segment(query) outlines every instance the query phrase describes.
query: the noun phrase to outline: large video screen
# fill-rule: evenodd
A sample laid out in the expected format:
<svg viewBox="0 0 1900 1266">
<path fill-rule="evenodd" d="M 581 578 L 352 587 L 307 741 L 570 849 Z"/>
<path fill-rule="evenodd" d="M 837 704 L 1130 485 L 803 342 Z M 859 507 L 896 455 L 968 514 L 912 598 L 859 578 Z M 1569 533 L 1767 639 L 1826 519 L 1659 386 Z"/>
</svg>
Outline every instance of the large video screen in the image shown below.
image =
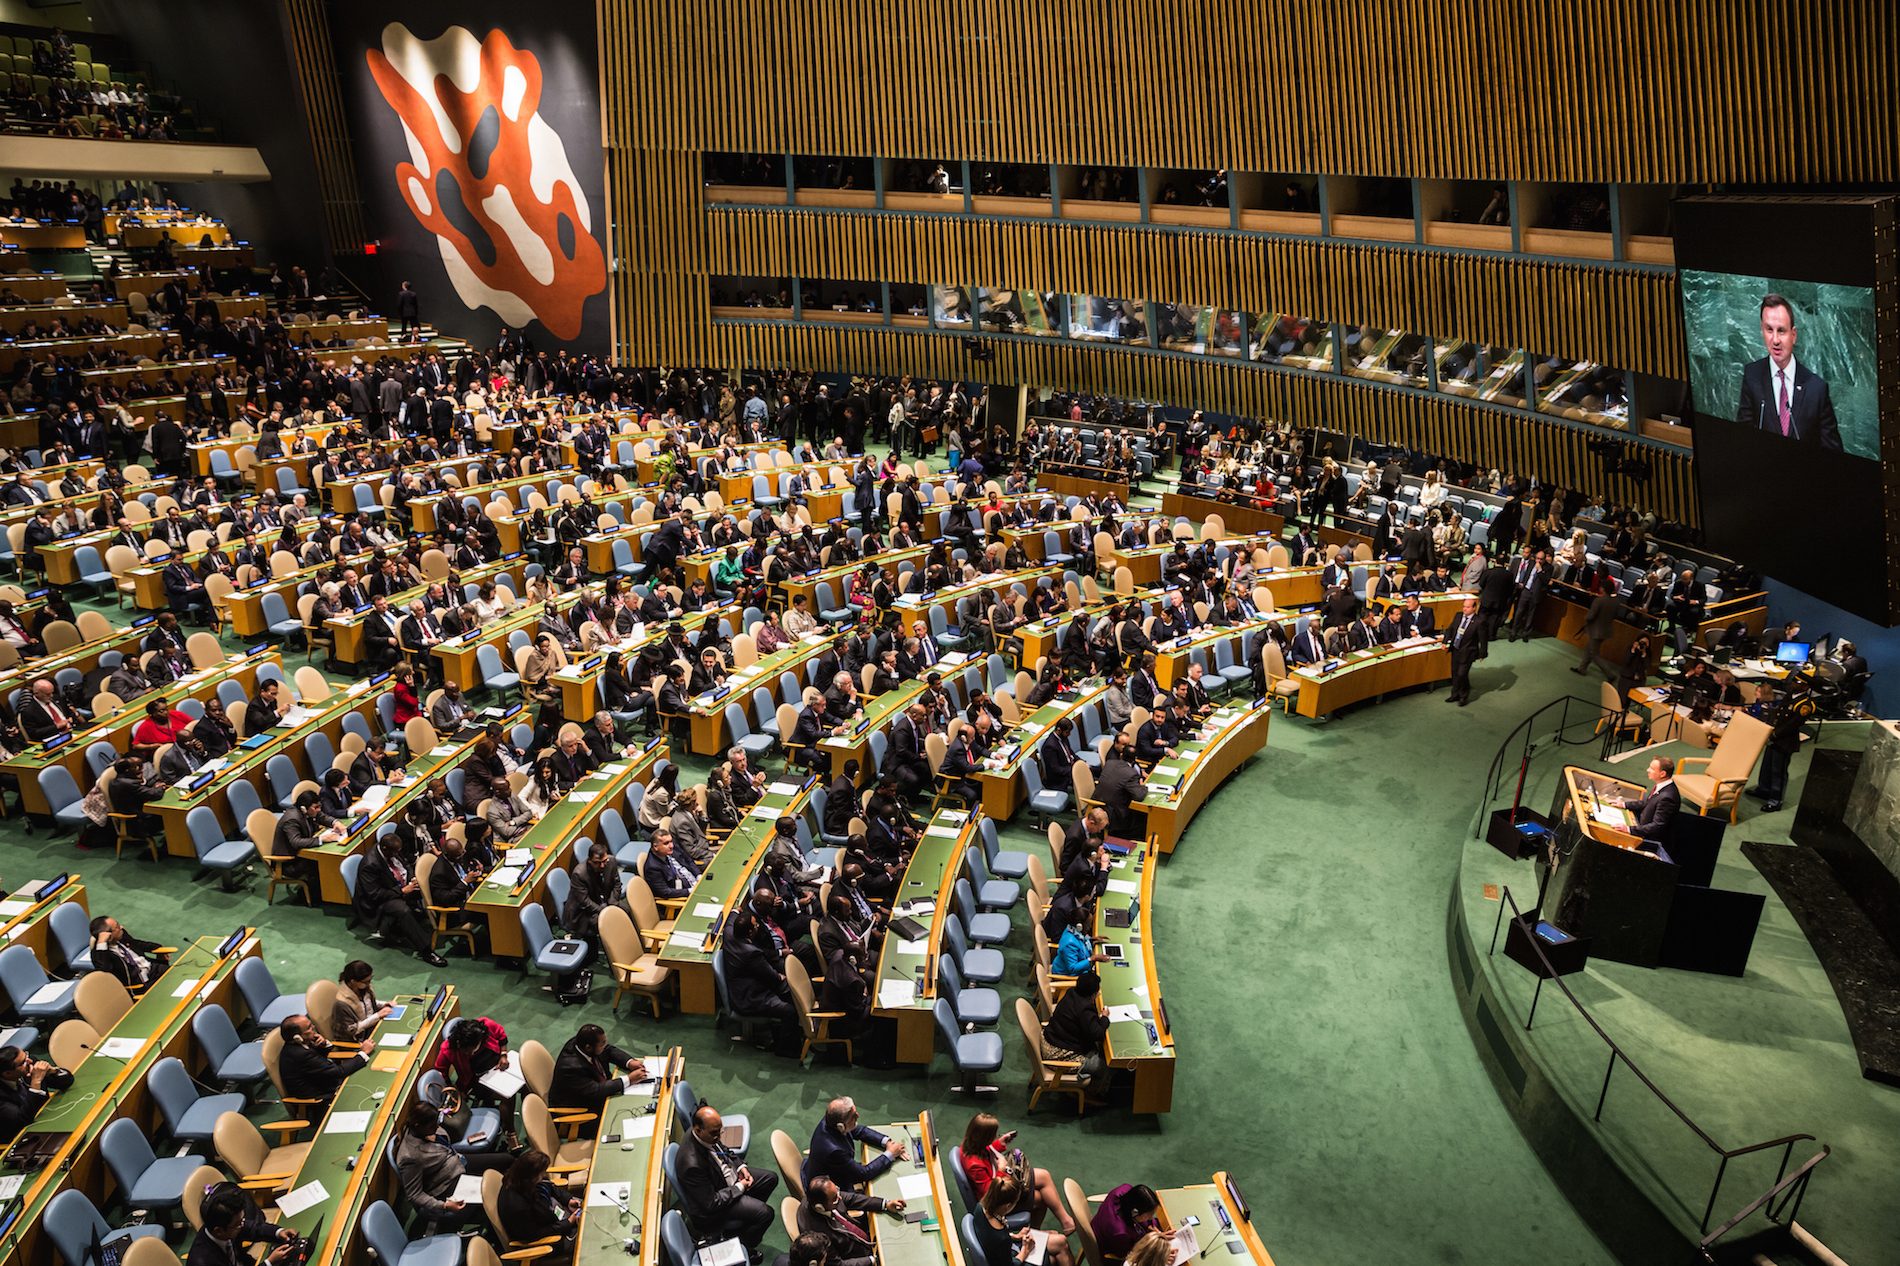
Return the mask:
<svg viewBox="0 0 1900 1266">
<path fill-rule="evenodd" d="M 1695 425 L 1696 462 L 1705 539 L 1710 547 L 1805 592 L 1882 622 L 1887 616 L 1877 351 L 1876 226 L 1884 211 L 1878 198 L 1701 198 L 1680 200 L 1675 207 L 1675 237 Z"/>
</svg>

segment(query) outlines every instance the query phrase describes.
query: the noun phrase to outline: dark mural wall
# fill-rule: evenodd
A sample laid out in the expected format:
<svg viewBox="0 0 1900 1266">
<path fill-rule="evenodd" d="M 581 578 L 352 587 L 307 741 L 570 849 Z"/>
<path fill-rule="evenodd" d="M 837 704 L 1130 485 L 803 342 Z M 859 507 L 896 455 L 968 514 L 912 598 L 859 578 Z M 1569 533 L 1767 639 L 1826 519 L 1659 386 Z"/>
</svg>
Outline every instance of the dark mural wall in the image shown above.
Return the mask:
<svg viewBox="0 0 1900 1266">
<path fill-rule="evenodd" d="M 421 293 L 423 318 L 449 333 L 490 346 L 502 324 L 525 329 L 538 346 L 607 348 L 605 217 L 594 7 L 572 2 L 531 6 L 486 0 L 408 3 L 403 0 L 334 0 L 329 9 L 335 57 L 353 143 L 367 232 L 380 245 L 374 266 L 387 296 L 405 279 Z"/>
</svg>

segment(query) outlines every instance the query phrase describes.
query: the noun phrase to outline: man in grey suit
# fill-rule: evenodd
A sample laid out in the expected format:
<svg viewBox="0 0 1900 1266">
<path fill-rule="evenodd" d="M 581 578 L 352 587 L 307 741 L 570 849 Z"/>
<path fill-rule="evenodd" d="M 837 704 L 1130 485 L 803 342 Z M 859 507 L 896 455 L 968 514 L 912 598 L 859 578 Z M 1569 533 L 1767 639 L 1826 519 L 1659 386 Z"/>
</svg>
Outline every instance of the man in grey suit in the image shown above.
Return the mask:
<svg viewBox="0 0 1900 1266">
<path fill-rule="evenodd" d="M 1580 675 L 1587 674 L 1592 664 L 1601 667 L 1613 682 L 1617 675 L 1616 666 L 1603 663 L 1600 657 L 1601 645 L 1614 634 L 1615 623 L 1623 611 L 1620 596 L 1612 591 L 1594 595 L 1587 609 L 1582 628 L 1585 644 L 1578 663 L 1571 671 Z"/>
</svg>

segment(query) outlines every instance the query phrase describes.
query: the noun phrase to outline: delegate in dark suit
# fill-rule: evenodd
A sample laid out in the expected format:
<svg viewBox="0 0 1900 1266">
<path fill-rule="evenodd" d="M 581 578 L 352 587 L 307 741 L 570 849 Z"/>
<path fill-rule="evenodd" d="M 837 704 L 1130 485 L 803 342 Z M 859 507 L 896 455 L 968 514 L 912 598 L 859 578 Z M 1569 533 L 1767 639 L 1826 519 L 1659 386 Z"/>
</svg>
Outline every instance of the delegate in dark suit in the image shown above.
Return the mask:
<svg viewBox="0 0 1900 1266">
<path fill-rule="evenodd" d="M 751 1173 L 716 1141 L 708 1143 L 690 1130 L 678 1145 L 677 1172 L 682 1207 L 694 1232 L 702 1238 L 722 1239 L 736 1236 L 749 1249 L 755 1247 L 775 1220 L 771 1207 L 766 1203 L 777 1184 L 777 1174 Z"/>
<path fill-rule="evenodd" d="M 1781 417 L 1780 399 L 1770 358 L 1764 357 L 1743 367 L 1736 416 L 1736 421 L 1774 435 L 1782 435 L 1800 442 L 1817 444 L 1827 451 L 1844 451 L 1826 380 L 1795 358 L 1786 428 Z"/>
<path fill-rule="evenodd" d="M 1649 843 L 1660 844 L 1669 836 L 1674 818 L 1680 810 L 1681 802 L 1680 794 L 1672 779 L 1658 784 L 1633 807 L 1637 820 L 1629 827 L 1629 833 Z"/>
<path fill-rule="evenodd" d="M 1471 665 L 1486 654 L 1487 639 L 1485 621 L 1477 610 L 1464 610 L 1452 618 L 1443 637 L 1450 651 L 1451 667 L 1451 688 L 1447 699 L 1462 706 L 1469 701 Z"/>
<path fill-rule="evenodd" d="M 1572 672 L 1587 673 L 1591 665 L 1598 664 L 1602 645 L 1614 634 L 1616 621 L 1622 612 L 1622 603 L 1619 595 L 1607 592 L 1594 595 L 1586 612 L 1582 628 L 1585 644 L 1578 663 Z M 1606 675 L 1614 677 L 1615 673 L 1606 666 Z"/>
</svg>

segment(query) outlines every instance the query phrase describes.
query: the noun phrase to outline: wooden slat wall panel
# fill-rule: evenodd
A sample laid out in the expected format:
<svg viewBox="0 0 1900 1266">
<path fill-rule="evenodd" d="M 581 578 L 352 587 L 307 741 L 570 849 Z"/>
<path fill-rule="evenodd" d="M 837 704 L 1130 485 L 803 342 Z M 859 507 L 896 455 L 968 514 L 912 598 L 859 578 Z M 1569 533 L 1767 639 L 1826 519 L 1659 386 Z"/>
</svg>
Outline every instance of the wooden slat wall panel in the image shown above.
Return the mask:
<svg viewBox="0 0 1900 1266">
<path fill-rule="evenodd" d="M 629 140 L 644 148 L 1123 164 L 1481 179 L 1701 182 L 1893 181 L 1900 173 L 1900 7 L 1887 0 L 1420 0 L 1405 4 L 1341 0 L 678 0 L 598 0 L 607 52 L 644 86 Z"/>
<path fill-rule="evenodd" d="M 297 70 L 322 200 L 327 241 L 335 254 L 360 255 L 366 237 L 351 145 L 324 6 L 319 0 L 283 0 L 286 25 Z"/>
<path fill-rule="evenodd" d="M 1226 307 L 1252 313 L 1285 312 L 1356 324 L 1370 323 L 1602 361 L 1623 368 L 1679 379 L 1685 373 L 1673 274 L 1492 255 L 1290 239 L 1259 240 L 1218 232 L 1176 232 L 1039 222 L 821 211 L 721 208 L 710 213 L 707 245 L 720 275 L 858 278 L 1081 293 Z"/>
</svg>

